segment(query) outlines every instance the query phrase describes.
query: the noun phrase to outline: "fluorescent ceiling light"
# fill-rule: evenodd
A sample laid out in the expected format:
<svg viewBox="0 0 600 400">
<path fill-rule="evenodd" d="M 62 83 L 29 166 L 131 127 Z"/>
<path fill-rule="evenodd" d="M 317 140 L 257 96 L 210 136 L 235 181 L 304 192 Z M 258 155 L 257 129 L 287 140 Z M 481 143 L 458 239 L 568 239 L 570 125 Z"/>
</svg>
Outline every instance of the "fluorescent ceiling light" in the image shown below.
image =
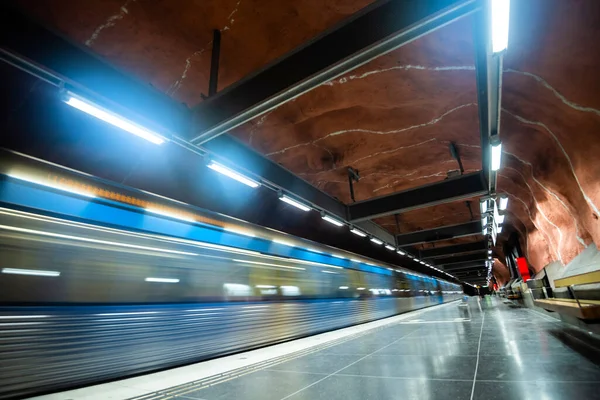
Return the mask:
<svg viewBox="0 0 600 400">
<path fill-rule="evenodd" d="M 211 160 L 207 166 L 211 169 L 222 174 L 231 178 L 252 188 L 257 188 L 260 184 L 260 183 L 241 174 L 229 168 L 217 163 Z"/>
<path fill-rule="evenodd" d="M 270 285 L 256 285 L 256 288 L 262 288 L 269 289 L 276 288 L 276 286 Z"/>
<path fill-rule="evenodd" d="M 27 275 L 34 276 L 56 277 L 60 276 L 60 272 L 57 271 L 39 270 L 22 269 L 16 268 L 2 268 L 1 272 L 5 274 Z"/>
<path fill-rule="evenodd" d="M 367 234 L 355 228 L 353 228 L 349 231 L 357 235 L 362 237 L 366 237 L 367 235 Z"/>
<path fill-rule="evenodd" d="M 383 241 L 382 241 L 377 238 L 373 237 L 369 239 L 371 240 L 370 241 L 376 244 L 381 245 L 383 244 Z"/>
<path fill-rule="evenodd" d="M 486 199 L 480 201 L 480 210 L 482 215 L 486 213 L 488 208 L 488 200 Z"/>
<path fill-rule="evenodd" d="M 74 95 L 71 93 L 67 93 L 65 103 L 71 106 L 108 123 L 119 128 L 156 144 L 161 144 L 165 142 L 165 139 L 160 135 L 108 110 L 101 107 L 89 101 Z"/>
<path fill-rule="evenodd" d="M 492 260 L 492 257 L 490 256 L 488 256 L 488 260 Z"/>
<path fill-rule="evenodd" d="M 497 230 L 497 233 L 501 233 L 502 231 L 502 226 L 499 226 Z"/>
<path fill-rule="evenodd" d="M 344 290 L 348 289 L 350 287 L 346 286 L 340 286 L 339 289 Z"/>
<path fill-rule="evenodd" d="M 484 227 L 482 231 L 483 236 L 484 235 L 487 235 L 488 231 L 488 228 L 486 227 Z"/>
<path fill-rule="evenodd" d="M 405 255 L 407 254 L 405 252 L 401 250 L 397 250 L 397 253 L 404 256 Z"/>
<path fill-rule="evenodd" d="M 280 200 L 297 208 L 303 211 L 307 212 L 311 210 L 311 208 L 300 202 L 290 197 L 285 195 L 281 195 L 279 198 Z"/>
<path fill-rule="evenodd" d="M 499 210 L 506 210 L 508 203 L 508 196 L 504 195 L 499 198 Z"/>
<path fill-rule="evenodd" d="M 414 257 L 414 260 L 418 262 L 421 262 L 418 258 Z"/>
<path fill-rule="evenodd" d="M 387 245 L 386 243 L 385 248 L 391 251 L 394 251 L 395 249 L 396 248 L 388 244 Z"/>
<path fill-rule="evenodd" d="M 505 216 L 506 215 L 502 215 L 498 214 L 495 216 L 495 220 L 497 224 L 502 224 L 504 222 Z"/>
<path fill-rule="evenodd" d="M 358 287 L 357 290 L 363 290 L 366 288 L 362 287 Z"/>
<path fill-rule="evenodd" d="M 501 163 L 502 145 L 500 141 L 497 141 L 497 143 L 491 145 L 491 170 L 496 171 L 500 169 Z"/>
<path fill-rule="evenodd" d="M 503 51 L 507 48 L 508 44 L 509 30 L 510 0 L 491 0 L 492 47 L 492 52 L 497 53 Z"/>
<path fill-rule="evenodd" d="M 340 221 L 328 215 L 322 215 L 322 219 L 330 223 L 339 227 L 340 227 L 344 225 L 343 222 Z"/>
<path fill-rule="evenodd" d="M 488 254 L 492 254 L 492 250 L 490 248 L 488 251 Z"/>
<path fill-rule="evenodd" d="M 167 278 L 163 278 L 148 277 L 144 279 L 148 282 L 169 283 L 177 283 L 181 280 L 177 279 Z"/>
<path fill-rule="evenodd" d="M 483 217 L 482 220 L 482 226 L 486 226 L 488 223 L 488 219 L 487 215 Z"/>
</svg>

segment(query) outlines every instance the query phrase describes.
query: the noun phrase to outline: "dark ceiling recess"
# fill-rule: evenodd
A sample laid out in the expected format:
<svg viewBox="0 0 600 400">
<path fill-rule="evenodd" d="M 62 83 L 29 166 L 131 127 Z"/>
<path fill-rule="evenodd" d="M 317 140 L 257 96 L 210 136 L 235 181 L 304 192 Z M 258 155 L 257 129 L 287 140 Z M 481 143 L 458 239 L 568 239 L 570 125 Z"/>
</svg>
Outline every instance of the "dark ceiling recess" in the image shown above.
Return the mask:
<svg viewBox="0 0 600 400">
<path fill-rule="evenodd" d="M 456 238 L 481 234 L 482 228 L 480 221 L 472 221 L 466 223 L 441 227 L 398 235 L 396 237 L 398 246 L 407 246 Z"/>
<path fill-rule="evenodd" d="M 446 265 L 474 261 L 481 261 L 483 264 L 487 258 L 486 254 L 470 254 L 466 255 L 463 255 L 436 259 L 436 265 Z"/>
<path fill-rule="evenodd" d="M 487 194 L 487 184 L 481 172 L 476 172 L 470 174 L 464 175 L 427 185 L 381 197 L 355 203 L 348 206 L 349 212 L 349 220 L 353 222 L 357 222 L 374 218 L 432 206 Z"/>
<path fill-rule="evenodd" d="M 478 241 L 480 242 L 475 242 L 443 247 L 428 249 L 420 251 L 420 258 L 425 259 L 432 258 L 436 258 L 448 256 L 465 253 L 487 251 L 488 247 L 488 241 Z"/>
</svg>

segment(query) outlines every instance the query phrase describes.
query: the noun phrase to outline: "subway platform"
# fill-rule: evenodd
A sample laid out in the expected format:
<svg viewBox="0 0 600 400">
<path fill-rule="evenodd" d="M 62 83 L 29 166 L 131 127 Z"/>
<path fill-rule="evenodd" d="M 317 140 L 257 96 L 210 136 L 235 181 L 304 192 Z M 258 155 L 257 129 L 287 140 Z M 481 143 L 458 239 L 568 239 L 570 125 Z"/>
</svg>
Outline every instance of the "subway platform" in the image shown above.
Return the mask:
<svg viewBox="0 0 600 400">
<path fill-rule="evenodd" d="M 183 399 L 210 400 L 233 399 L 266 400 L 409 399 L 539 399 L 548 400 L 571 399 L 600 399 L 600 368 L 594 349 L 572 335 L 571 327 L 551 317 L 526 308 L 519 308 L 502 299 L 490 297 L 484 299 L 470 298 L 467 305 L 455 302 L 269 347 L 157 373 L 36 398 L 46 400 L 69 399 Z"/>
</svg>

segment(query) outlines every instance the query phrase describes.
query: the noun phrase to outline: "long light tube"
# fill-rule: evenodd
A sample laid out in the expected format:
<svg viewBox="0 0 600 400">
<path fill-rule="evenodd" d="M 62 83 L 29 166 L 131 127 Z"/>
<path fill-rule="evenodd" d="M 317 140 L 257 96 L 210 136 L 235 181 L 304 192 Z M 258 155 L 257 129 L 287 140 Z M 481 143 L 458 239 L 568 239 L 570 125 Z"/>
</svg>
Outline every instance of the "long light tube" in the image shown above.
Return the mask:
<svg viewBox="0 0 600 400">
<path fill-rule="evenodd" d="M 508 196 L 504 195 L 499 197 L 499 210 L 505 210 L 507 209 L 508 201 Z"/>
<path fill-rule="evenodd" d="M 488 223 L 488 219 L 487 215 L 483 217 L 482 220 L 482 226 L 486 226 Z"/>
<path fill-rule="evenodd" d="M 495 220 L 497 224 L 501 224 L 503 223 L 505 219 L 505 215 L 498 214 L 495 216 Z"/>
<path fill-rule="evenodd" d="M 495 142 L 497 143 L 491 145 L 491 168 L 494 172 L 495 171 L 499 170 L 501 165 L 502 143 L 499 141 Z"/>
<path fill-rule="evenodd" d="M 371 240 L 370 241 L 378 245 L 382 245 L 383 243 L 384 242 L 374 237 L 373 237 L 369 239 Z"/>
<path fill-rule="evenodd" d="M 491 14 L 492 52 L 497 53 L 503 51 L 507 48 L 508 44 L 510 11 L 510 0 L 491 0 Z"/>
<path fill-rule="evenodd" d="M 231 178 L 252 188 L 257 188 L 260 184 L 260 183 L 241 174 L 229 168 L 217 163 L 211 160 L 207 166 L 211 169 L 222 174 Z"/>
<path fill-rule="evenodd" d="M 502 233 L 502 226 L 499 226 L 497 230 L 497 233 Z"/>
<path fill-rule="evenodd" d="M 352 233 L 362 237 L 366 237 L 367 235 L 367 234 L 355 228 L 353 228 L 349 231 L 352 232 Z"/>
<path fill-rule="evenodd" d="M 297 201 L 290 197 L 285 195 L 281 195 L 279 198 L 280 200 L 297 208 L 305 212 L 307 212 L 311 210 L 311 208 L 302 203 L 298 201 Z"/>
<path fill-rule="evenodd" d="M 486 213 L 488 208 L 488 200 L 486 199 L 480 201 L 480 210 L 482 215 Z"/>
<path fill-rule="evenodd" d="M 60 276 L 60 272 L 57 271 L 39 270 L 22 269 L 16 268 L 2 268 L 1 272 L 5 274 L 27 275 L 34 276 L 56 277 Z"/>
<path fill-rule="evenodd" d="M 334 218 L 327 215 L 322 215 L 322 219 L 330 223 L 339 227 L 340 227 L 344 225 L 343 222 L 340 221 Z"/>
<path fill-rule="evenodd" d="M 401 250 L 397 250 L 397 253 L 403 256 L 407 254 L 405 252 Z"/>
<path fill-rule="evenodd" d="M 394 251 L 395 249 L 396 248 L 390 245 L 386 244 L 385 247 L 387 249 L 391 251 Z"/>
<path fill-rule="evenodd" d="M 99 119 L 128 132 L 156 144 L 161 144 L 165 142 L 165 139 L 160 135 L 106 109 L 71 93 L 67 93 L 64 102 L 69 105 L 75 108 Z"/>
</svg>

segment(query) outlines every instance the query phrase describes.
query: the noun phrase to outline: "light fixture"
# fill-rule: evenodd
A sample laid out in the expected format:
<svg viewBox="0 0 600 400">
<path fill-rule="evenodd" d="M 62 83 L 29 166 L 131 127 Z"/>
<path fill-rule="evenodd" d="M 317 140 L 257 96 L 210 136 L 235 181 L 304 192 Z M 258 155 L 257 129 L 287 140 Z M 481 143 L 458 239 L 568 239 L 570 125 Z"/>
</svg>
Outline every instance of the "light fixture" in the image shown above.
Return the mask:
<svg viewBox="0 0 600 400">
<path fill-rule="evenodd" d="M 420 260 L 418 258 L 414 257 L 414 259 L 416 262 L 420 262 Z"/>
<path fill-rule="evenodd" d="M 492 254 L 492 250 L 490 248 L 488 251 L 488 254 Z"/>
<path fill-rule="evenodd" d="M 403 251 L 399 249 L 398 248 L 397 253 L 403 256 L 407 254 Z"/>
<path fill-rule="evenodd" d="M 508 197 L 507 195 L 503 195 L 499 197 L 499 210 L 506 210 L 508 203 Z"/>
<path fill-rule="evenodd" d="M 497 230 L 497 233 L 501 233 L 502 231 L 502 226 L 499 226 Z"/>
<path fill-rule="evenodd" d="M 63 101 L 67 104 L 77 109 L 119 128 L 151 142 L 155 144 L 161 144 L 165 142 L 165 138 L 158 134 L 140 125 L 87 100 L 70 92 L 67 92 Z"/>
<path fill-rule="evenodd" d="M 385 248 L 391 251 L 394 251 L 395 249 L 396 248 L 388 244 L 387 245 L 386 243 Z"/>
<path fill-rule="evenodd" d="M 322 214 L 322 219 L 330 223 L 339 227 L 340 227 L 344 225 L 343 222 L 340 221 L 326 214 Z"/>
<path fill-rule="evenodd" d="M 484 199 L 480 200 L 480 207 L 481 215 L 485 214 L 487 212 L 488 206 L 488 199 Z"/>
<path fill-rule="evenodd" d="M 488 234 L 488 230 L 487 226 L 483 228 L 482 233 L 483 235 L 487 235 Z"/>
<path fill-rule="evenodd" d="M 505 215 L 498 214 L 495 216 L 495 220 L 498 225 L 503 223 L 505 218 Z"/>
<path fill-rule="evenodd" d="M 270 285 L 257 285 L 254 287 L 264 289 L 272 289 L 276 288 L 276 286 Z"/>
<path fill-rule="evenodd" d="M 300 202 L 286 195 L 282 194 L 279 197 L 280 200 L 297 208 L 305 212 L 307 212 L 311 210 L 311 208 Z"/>
<path fill-rule="evenodd" d="M 353 228 L 349 231 L 357 235 L 362 237 L 366 237 L 367 235 L 367 234 L 355 228 Z"/>
<path fill-rule="evenodd" d="M 491 142 L 491 167 L 492 171 L 496 171 L 500 169 L 501 164 L 502 144 L 496 136 Z"/>
<path fill-rule="evenodd" d="M 488 217 L 486 214 L 482 219 L 482 226 L 486 226 L 488 223 Z"/>
<path fill-rule="evenodd" d="M 488 260 L 492 260 L 492 257 L 490 256 L 488 256 Z"/>
<path fill-rule="evenodd" d="M 492 50 L 494 54 L 505 50 L 508 46 L 509 28 L 510 0 L 491 0 L 491 24 Z"/>
<path fill-rule="evenodd" d="M 149 277 L 145 278 L 146 283 L 147 282 L 166 283 L 177 283 L 181 280 L 177 279 L 169 278 L 162 278 Z"/>
<path fill-rule="evenodd" d="M 346 286 L 340 286 L 339 289 L 344 290 L 348 289 L 350 287 Z"/>
<path fill-rule="evenodd" d="M 1 272 L 5 274 L 27 275 L 34 276 L 56 277 L 60 276 L 60 272 L 56 271 L 40 270 L 35 270 L 15 268 L 2 268 Z"/>
<path fill-rule="evenodd" d="M 216 162 L 211 160 L 208 164 L 207 167 L 226 176 L 246 185 L 252 188 L 257 188 L 260 184 L 260 183 L 241 174 L 235 171 Z"/>
<path fill-rule="evenodd" d="M 370 241 L 378 245 L 382 245 L 383 243 L 384 242 L 378 239 L 379 238 L 372 237 L 371 236 Z"/>
</svg>

